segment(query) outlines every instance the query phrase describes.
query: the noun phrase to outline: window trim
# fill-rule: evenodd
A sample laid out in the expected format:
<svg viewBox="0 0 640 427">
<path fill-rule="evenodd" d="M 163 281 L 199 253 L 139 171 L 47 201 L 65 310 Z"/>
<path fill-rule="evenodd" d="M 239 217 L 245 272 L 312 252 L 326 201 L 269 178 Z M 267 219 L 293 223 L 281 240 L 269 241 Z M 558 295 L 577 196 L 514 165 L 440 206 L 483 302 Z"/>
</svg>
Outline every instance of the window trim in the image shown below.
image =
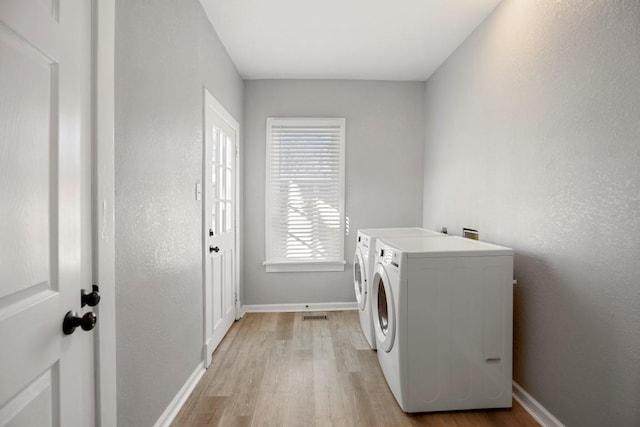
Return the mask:
<svg viewBox="0 0 640 427">
<path fill-rule="evenodd" d="M 266 261 L 262 263 L 264 264 L 266 273 L 273 272 L 336 272 L 345 270 L 346 260 L 341 261 L 301 261 L 297 262 L 293 261 Z"/>
<path fill-rule="evenodd" d="M 345 170 L 346 160 L 345 153 L 346 142 L 345 138 L 346 130 L 346 118 L 340 118 L 274 117 L 268 117 L 266 123 L 265 183 L 265 259 L 263 263 L 266 272 L 311 272 L 334 271 L 344 271 L 346 263 L 344 252 L 345 243 L 344 239 L 346 215 L 345 208 Z M 340 234 L 339 251 L 338 258 L 334 260 L 313 260 L 309 259 L 293 260 L 273 259 L 273 247 L 276 243 L 270 227 L 270 213 L 272 196 L 271 191 L 271 170 L 273 131 L 274 125 L 292 125 L 297 126 L 306 125 L 310 127 L 317 126 L 340 126 L 340 145 L 339 156 L 340 162 L 338 191 L 340 215 Z"/>
</svg>

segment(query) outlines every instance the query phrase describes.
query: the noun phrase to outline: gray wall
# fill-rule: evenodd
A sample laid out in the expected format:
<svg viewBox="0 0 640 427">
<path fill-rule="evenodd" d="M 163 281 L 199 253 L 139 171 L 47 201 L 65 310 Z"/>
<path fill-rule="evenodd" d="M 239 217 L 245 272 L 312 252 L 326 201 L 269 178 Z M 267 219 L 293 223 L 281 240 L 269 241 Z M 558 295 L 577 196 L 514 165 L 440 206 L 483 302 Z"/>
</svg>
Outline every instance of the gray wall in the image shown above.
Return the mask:
<svg viewBox="0 0 640 427">
<path fill-rule="evenodd" d="M 515 248 L 515 380 L 557 417 L 569 426 L 640 426 L 640 206 L 640 2 L 635 0 L 563 1 L 506 1 L 484 22 L 426 83 L 426 130 L 423 226 L 434 228 L 445 226 L 459 234 L 463 225 L 479 229 L 481 238 Z"/>
<path fill-rule="evenodd" d="M 124 426 L 148 426 L 153 425 L 202 359 L 203 337 L 201 238 L 201 202 L 194 199 L 194 182 L 201 180 L 203 112 L 203 86 L 207 87 L 222 104 L 241 122 L 243 83 L 197 0 L 132 1 L 118 0 L 116 6 L 116 57 L 115 176 L 117 343 L 118 424 Z"/>
<path fill-rule="evenodd" d="M 352 277 L 352 264 L 355 247 L 355 236 L 357 228 L 415 226 L 421 223 L 424 125 L 423 103 L 424 83 L 418 82 L 340 81 L 294 80 L 257 80 L 245 82 L 244 183 L 244 304 L 263 304 L 341 302 L 355 301 Z M 263 262 L 265 258 L 265 141 L 266 117 L 346 117 L 346 214 L 349 219 L 349 233 L 345 238 L 345 254 L 347 265 L 344 272 L 300 273 L 265 273 Z M 378 203 L 380 195 L 384 195 L 384 203 Z"/>
</svg>

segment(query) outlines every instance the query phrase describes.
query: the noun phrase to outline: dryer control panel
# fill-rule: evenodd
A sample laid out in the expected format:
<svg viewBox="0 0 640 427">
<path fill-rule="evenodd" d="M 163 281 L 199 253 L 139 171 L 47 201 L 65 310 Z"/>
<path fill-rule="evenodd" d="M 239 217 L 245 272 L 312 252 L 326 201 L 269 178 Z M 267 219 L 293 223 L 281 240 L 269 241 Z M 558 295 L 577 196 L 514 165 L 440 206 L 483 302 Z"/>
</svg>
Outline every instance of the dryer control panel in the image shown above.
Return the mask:
<svg viewBox="0 0 640 427">
<path fill-rule="evenodd" d="M 378 248 L 378 252 L 376 255 L 377 261 L 385 265 L 393 266 L 397 269 L 399 266 L 399 252 L 391 247 L 384 245 L 379 245 Z"/>
<path fill-rule="evenodd" d="M 359 232 L 358 231 L 357 244 L 359 246 L 368 248 L 369 246 L 370 241 L 370 237 Z"/>
</svg>

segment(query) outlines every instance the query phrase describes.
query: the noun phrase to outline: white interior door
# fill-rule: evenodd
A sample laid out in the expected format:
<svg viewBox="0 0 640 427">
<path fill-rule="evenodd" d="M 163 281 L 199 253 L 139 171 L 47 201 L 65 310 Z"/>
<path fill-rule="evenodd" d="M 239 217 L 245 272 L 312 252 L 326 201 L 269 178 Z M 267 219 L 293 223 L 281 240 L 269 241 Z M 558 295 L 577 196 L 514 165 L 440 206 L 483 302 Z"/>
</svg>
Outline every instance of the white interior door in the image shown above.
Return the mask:
<svg viewBox="0 0 640 427">
<path fill-rule="evenodd" d="M 237 286 L 236 257 L 236 181 L 238 124 L 215 99 L 209 92 L 205 90 L 204 189 L 203 227 L 205 322 L 205 357 L 206 367 L 211 363 L 211 355 L 230 327 L 236 316 Z"/>
<path fill-rule="evenodd" d="M 80 287 L 91 288 L 90 178 L 90 126 L 91 2 L 83 0 L 1 0 L 0 5 L 0 426 L 90 426 L 95 424 L 93 334 L 79 328 L 71 335 L 64 335 L 61 327 L 66 312 L 73 310 L 81 314 L 91 311 L 90 307 L 81 308 Z"/>
</svg>

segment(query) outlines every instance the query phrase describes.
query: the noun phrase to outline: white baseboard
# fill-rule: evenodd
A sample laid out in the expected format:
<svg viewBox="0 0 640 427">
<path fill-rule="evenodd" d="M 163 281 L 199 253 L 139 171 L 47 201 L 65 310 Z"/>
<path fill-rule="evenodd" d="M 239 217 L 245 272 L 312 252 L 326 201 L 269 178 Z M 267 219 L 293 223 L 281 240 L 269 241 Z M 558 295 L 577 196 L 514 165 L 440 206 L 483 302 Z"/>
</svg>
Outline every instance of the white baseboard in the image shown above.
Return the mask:
<svg viewBox="0 0 640 427">
<path fill-rule="evenodd" d="M 153 427 L 168 427 L 175 418 L 197 384 L 205 372 L 204 364 L 201 362 L 182 387 L 167 407 Z"/>
<path fill-rule="evenodd" d="M 244 305 L 241 305 L 236 314 L 236 320 L 240 320 L 246 314 L 246 310 Z"/>
<path fill-rule="evenodd" d="M 562 423 L 537 401 L 518 384 L 513 380 L 513 397 L 534 419 L 544 427 L 565 427 L 563 423 Z"/>
<path fill-rule="evenodd" d="M 357 302 L 335 302 L 333 303 L 312 303 L 304 304 L 306 303 L 292 304 L 269 304 L 245 305 L 241 308 L 243 313 L 275 312 L 294 312 L 317 311 L 334 311 L 357 310 Z"/>
</svg>

